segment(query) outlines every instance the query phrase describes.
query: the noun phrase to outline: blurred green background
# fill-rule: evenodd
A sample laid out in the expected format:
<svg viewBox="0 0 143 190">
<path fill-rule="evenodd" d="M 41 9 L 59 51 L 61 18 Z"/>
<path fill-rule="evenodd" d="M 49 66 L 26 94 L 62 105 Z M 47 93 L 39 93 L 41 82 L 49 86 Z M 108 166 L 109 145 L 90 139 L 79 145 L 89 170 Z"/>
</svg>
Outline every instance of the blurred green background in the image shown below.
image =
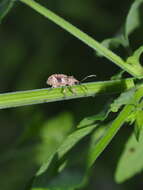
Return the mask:
<svg viewBox="0 0 143 190">
<path fill-rule="evenodd" d="M 96 74 L 97 78 L 88 81 L 109 80 L 112 75 L 119 71 L 116 66 L 104 58 L 97 57 L 94 51 L 62 29 L 18 1 L 12 10 L 2 22 L 0 26 L 0 62 L 1 66 L 0 73 L 0 93 L 22 90 L 29 90 L 33 89 L 46 88 L 46 81 L 48 76 L 54 73 L 63 73 L 69 75 L 73 75 L 79 80 L 90 74 Z M 70 132 L 74 130 L 79 121 L 84 117 L 92 115 L 101 110 L 104 104 L 109 97 L 105 96 L 100 97 L 79 99 L 17 108 L 0 110 L 0 190 L 24 190 L 28 181 L 47 157 L 56 149 Z M 123 24 L 130 6 L 133 1 L 127 0 L 119 0 L 121 1 L 110 0 L 47 0 L 37 1 L 43 4 L 99 41 L 112 37 L 117 33 Z M 122 150 L 124 143 L 131 132 L 131 128 L 123 128 L 97 161 L 96 165 L 87 189 L 91 190 L 96 189 L 124 190 L 143 189 L 143 175 L 141 174 L 123 184 L 116 184 L 114 181 L 114 172 L 118 158 Z M 138 31 L 130 37 L 133 50 L 143 43 L 143 40 L 141 32 Z M 125 56 L 121 48 L 118 52 L 121 56 Z"/>
</svg>

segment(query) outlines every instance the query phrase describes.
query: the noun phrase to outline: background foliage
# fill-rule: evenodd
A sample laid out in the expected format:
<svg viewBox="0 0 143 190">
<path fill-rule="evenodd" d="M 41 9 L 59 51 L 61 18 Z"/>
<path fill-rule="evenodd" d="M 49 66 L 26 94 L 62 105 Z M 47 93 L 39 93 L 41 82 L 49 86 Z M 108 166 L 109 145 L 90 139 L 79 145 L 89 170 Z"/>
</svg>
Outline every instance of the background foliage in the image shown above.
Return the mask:
<svg viewBox="0 0 143 190">
<path fill-rule="evenodd" d="M 1 82 L 0 89 L 1 93 L 22 90 L 28 90 L 46 87 L 46 80 L 48 76 L 54 73 L 64 73 L 70 75 L 74 75 L 77 79 L 81 79 L 85 76 L 92 74 L 97 74 L 96 81 L 103 80 L 109 80 L 111 76 L 118 72 L 119 68 L 104 58 L 97 57 L 95 52 L 65 31 L 35 12 L 33 10 L 19 2 L 15 2 L 14 7 L 2 21 L 0 28 L 0 58 L 1 62 L 0 77 Z M 94 115 L 102 110 L 107 100 L 111 100 L 111 96 L 98 96 L 98 97 L 73 100 L 23 107 L 10 109 L 0 110 L 0 154 L 0 187 L 4 190 L 17 190 L 26 188 L 30 178 L 34 175 L 44 161 L 52 155 L 59 146 L 65 139 L 67 135 L 74 131 L 76 127 L 82 118 Z M 99 41 L 103 41 L 105 39 L 114 37 L 122 27 L 125 22 L 125 18 L 132 2 L 128 0 L 124 1 L 105 0 L 99 1 L 90 0 L 86 1 L 80 0 L 74 0 L 70 1 L 64 0 L 59 1 L 55 0 L 45 0 L 41 3 L 60 15 Z M 117 165 L 118 158 L 122 151 L 125 143 L 132 131 L 132 127 L 123 127 L 119 133 L 97 161 L 86 189 L 142 189 L 142 174 L 122 184 L 115 183 L 113 175 Z M 76 168 L 71 175 L 75 174 L 74 182 L 81 180 L 84 169 L 78 164 L 83 162 L 86 152 L 86 145 L 89 140 L 87 135 L 79 144 L 72 154 L 75 155 L 76 167 L 81 169 L 77 175 Z M 143 25 L 139 25 L 134 32 L 131 27 L 127 32 L 130 33 L 130 47 L 128 53 L 135 50 L 143 44 L 142 32 L 143 30 Z M 114 51 L 124 58 L 128 54 L 121 45 Z M 70 174 L 66 170 L 67 182 Z M 116 176 L 117 181 L 123 181 L 120 177 Z M 143 21 L 141 12 L 138 16 Z M 60 185 L 59 179 L 55 182 Z M 142 149 L 138 147 L 139 154 Z M 125 163 L 119 162 L 120 166 Z M 129 143 L 135 140 L 130 139 Z M 126 78 L 130 75 L 125 74 Z M 89 133 L 88 130 L 83 133 Z"/>
</svg>

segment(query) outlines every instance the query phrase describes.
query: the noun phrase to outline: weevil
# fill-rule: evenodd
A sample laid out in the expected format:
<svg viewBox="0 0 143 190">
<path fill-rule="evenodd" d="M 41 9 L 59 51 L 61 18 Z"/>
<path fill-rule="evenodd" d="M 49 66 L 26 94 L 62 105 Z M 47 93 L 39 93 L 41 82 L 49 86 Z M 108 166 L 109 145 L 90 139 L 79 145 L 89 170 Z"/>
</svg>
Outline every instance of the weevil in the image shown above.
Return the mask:
<svg viewBox="0 0 143 190">
<path fill-rule="evenodd" d="M 94 77 L 97 75 L 90 75 L 86 77 L 80 81 L 78 80 L 73 76 L 68 76 L 64 74 L 52 74 L 54 75 L 49 76 L 47 81 L 46 83 L 51 86 L 53 87 L 51 88 L 61 87 L 68 86 L 72 86 L 78 84 L 82 83 L 80 82 L 83 81 L 90 77 Z M 75 95 L 76 93 L 72 88 L 71 90 Z M 65 88 L 63 92 L 64 94 L 65 92 Z"/>
</svg>

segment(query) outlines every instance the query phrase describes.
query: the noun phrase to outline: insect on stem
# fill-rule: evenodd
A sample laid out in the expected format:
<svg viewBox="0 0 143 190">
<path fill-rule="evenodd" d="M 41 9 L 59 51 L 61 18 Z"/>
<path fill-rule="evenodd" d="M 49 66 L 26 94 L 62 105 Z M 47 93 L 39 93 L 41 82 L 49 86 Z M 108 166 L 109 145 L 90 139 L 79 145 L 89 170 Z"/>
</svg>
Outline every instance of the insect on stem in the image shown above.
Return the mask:
<svg viewBox="0 0 143 190">
<path fill-rule="evenodd" d="M 64 74 L 54 74 L 52 75 L 48 78 L 47 83 L 49 85 L 53 87 L 51 88 L 62 87 L 62 92 L 64 95 L 65 96 L 66 89 L 63 88 L 67 86 L 74 95 L 76 95 L 76 91 L 73 89 L 72 88 L 73 85 L 79 84 L 83 81 L 87 79 L 87 78 L 96 77 L 96 75 L 91 75 L 87 76 L 80 81 L 79 81 L 75 78 L 72 76 L 68 76 Z"/>
</svg>

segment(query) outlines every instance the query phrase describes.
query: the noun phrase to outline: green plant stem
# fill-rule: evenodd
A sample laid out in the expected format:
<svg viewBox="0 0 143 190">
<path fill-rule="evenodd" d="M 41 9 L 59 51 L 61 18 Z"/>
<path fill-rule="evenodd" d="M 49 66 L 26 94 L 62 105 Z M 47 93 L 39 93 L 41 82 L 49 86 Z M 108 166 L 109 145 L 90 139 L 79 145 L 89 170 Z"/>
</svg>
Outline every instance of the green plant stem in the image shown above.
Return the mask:
<svg viewBox="0 0 143 190">
<path fill-rule="evenodd" d="M 142 78 L 143 74 L 143 70 L 141 66 L 139 65 L 135 67 L 132 65 L 125 62 L 117 55 L 105 47 L 88 35 L 62 18 L 51 11 L 43 6 L 32 0 L 19 0 L 30 7 L 45 17 L 49 19 L 76 37 L 82 41 L 93 49 L 104 56 L 129 73 L 133 76 L 137 78 Z"/>
<path fill-rule="evenodd" d="M 64 87 L 65 89 L 65 93 L 62 92 L 62 88 L 50 88 L 35 90 L 23 91 L 11 93 L 6 93 L 0 94 L 0 109 L 14 107 L 28 105 L 36 104 L 40 103 L 53 102 L 63 100 L 78 98 L 85 97 L 94 96 L 100 94 L 106 94 L 119 93 L 134 87 L 134 80 L 133 78 L 130 78 L 126 79 L 109 81 L 97 82 L 85 83 L 80 85 L 76 85 L 69 88 L 68 87 Z M 75 92 L 74 94 L 73 92 L 73 88 Z"/>
</svg>

